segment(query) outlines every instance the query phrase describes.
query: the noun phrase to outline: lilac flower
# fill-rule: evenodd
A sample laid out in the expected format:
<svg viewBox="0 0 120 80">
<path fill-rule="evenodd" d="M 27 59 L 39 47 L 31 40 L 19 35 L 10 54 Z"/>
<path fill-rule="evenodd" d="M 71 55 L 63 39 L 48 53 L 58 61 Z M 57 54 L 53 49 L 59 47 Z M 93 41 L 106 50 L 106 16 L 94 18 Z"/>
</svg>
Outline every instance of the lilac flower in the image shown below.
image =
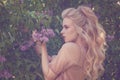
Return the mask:
<svg viewBox="0 0 120 80">
<path fill-rule="evenodd" d="M 29 41 L 24 42 L 21 46 L 20 44 L 20 49 L 21 51 L 25 51 L 29 49 L 34 43 L 35 42 L 31 40 Z"/>
<path fill-rule="evenodd" d="M 114 39 L 114 35 L 107 35 L 107 39 L 108 41 L 112 41 Z"/>
<path fill-rule="evenodd" d="M 47 35 L 47 33 L 46 29 L 43 28 L 40 33 L 43 35 Z"/>
<path fill-rule="evenodd" d="M 5 62 L 6 60 L 6 58 L 2 56 L 0 56 L 0 62 Z"/>
<path fill-rule="evenodd" d="M 36 30 L 34 30 L 32 36 L 34 42 L 35 42 L 42 37 L 42 34 L 40 33 Z"/>
<path fill-rule="evenodd" d="M 54 31 L 51 29 L 43 29 L 41 30 L 41 34 L 42 34 L 48 37 L 54 37 L 55 35 Z"/>
<path fill-rule="evenodd" d="M 8 70 L 4 70 L 0 72 L 0 78 L 6 78 L 7 79 L 12 77 L 12 74 L 7 71 Z"/>
<path fill-rule="evenodd" d="M 48 31 L 48 36 L 50 37 L 54 37 L 55 35 L 54 31 L 51 29 L 46 29 L 47 33 Z"/>
<path fill-rule="evenodd" d="M 47 42 L 50 40 L 48 39 L 55 36 L 55 35 L 52 29 L 45 29 L 43 28 L 39 33 L 37 30 L 33 31 L 32 37 L 35 42 L 38 41 L 44 42 L 42 41 Z"/>
<path fill-rule="evenodd" d="M 25 51 L 29 48 L 23 45 L 21 45 L 20 48 L 21 51 Z"/>
<path fill-rule="evenodd" d="M 21 51 L 25 51 L 29 49 L 34 43 L 34 42 L 38 41 L 43 42 L 48 42 L 50 40 L 48 39 L 55 36 L 55 34 L 52 29 L 44 29 L 44 28 L 39 32 L 36 30 L 33 31 L 32 36 L 32 40 L 24 42 L 21 46 L 20 44 L 20 49 Z"/>
<path fill-rule="evenodd" d="M 48 42 L 49 41 L 48 37 L 44 36 L 40 38 L 40 41 Z"/>
</svg>

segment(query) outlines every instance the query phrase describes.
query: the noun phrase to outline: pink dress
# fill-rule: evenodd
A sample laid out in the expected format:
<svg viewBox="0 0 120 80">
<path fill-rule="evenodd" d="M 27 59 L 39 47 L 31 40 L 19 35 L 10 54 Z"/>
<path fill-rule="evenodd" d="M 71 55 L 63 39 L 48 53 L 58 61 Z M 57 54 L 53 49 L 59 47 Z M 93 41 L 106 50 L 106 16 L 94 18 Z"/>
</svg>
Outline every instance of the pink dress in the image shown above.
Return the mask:
<svg viewBox="0 0 120 80">
<path fill-rule="evenodd" d="M 50 69 L 55 73 L 55 79 L 53 80 L 84 80 L 84 72 L 82 68 L 82 65 L 80 64 L 83 64 L 83 58 L 80 53 L 63 53 L 59 52 L 57 56 L 55 56 L 49 64 Z M 51 79 L 46 79 L 49 80 Z"/>
</svg>

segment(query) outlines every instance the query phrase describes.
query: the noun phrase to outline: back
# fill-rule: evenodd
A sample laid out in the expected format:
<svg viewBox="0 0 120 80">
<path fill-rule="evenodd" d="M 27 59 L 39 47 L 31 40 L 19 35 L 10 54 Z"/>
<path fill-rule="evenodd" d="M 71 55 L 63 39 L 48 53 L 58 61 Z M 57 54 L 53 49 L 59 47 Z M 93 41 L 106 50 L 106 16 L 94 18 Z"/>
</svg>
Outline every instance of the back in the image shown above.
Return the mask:
<svg viewBox="0 0 120 80">
<path fill-rule="evenodd" d="M 55 80 L 84 80 L 84 72 L 82 68 L 83 60 L 84 59 L 82 55 L 83 53 L 82 49 L 77 44 L 73 43 L 65 43 L 60 50 L 57 56 L 51 61 L 54 61 L 49 64 L 51 64 L 50 66 L 53 71 L 57 76 L 56 76 Z"/>
</svg>

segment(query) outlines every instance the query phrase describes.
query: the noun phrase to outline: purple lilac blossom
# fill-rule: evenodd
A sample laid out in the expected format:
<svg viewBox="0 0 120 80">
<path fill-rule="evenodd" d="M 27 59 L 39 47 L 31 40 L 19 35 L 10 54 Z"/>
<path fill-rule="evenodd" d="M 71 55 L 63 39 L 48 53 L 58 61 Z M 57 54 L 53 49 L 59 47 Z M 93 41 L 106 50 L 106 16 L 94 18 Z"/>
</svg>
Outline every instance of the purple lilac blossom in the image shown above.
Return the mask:
<svg viewBox="0 0 120 80">
<path fill-rule="evenodd" d="M 32 40 L 24 42 L 21 46 L 20 44 L 20 49 L 21 51 L 25 51 L 29 49 L 34 43 L 34 42 L 38 41 L 43 42 L 48 42 L 50 40 L 48 39 L 55 36 L 55 34 L 52 29 L 45 29 L 43 28 L 40 32 L 36 30 L 34 30 L 32 36 Z"/>
<path fill-rule="evenodd" d="M 21 51 L 25 51 L 29 48 L 24 45 L 21 45 L 20 48 Z"/>
<path fill-rule="evenodd" d="M 21 51 L 25 51 L 29 49 L 34 43 L 34 41 L 32 40 L 24 42 L 21 46 L 20 44 L 20 49 Z"/>
<path fill-rule="evenodd" d="M 0 62 L 5 62 L 6 60 L 6 58 L 0 55 Z"/>
<path fill-rule="evenodd" d="M 54 37 L 55 35 L 54 31 L 51 29 L 43 29 L 41 30 L 41 34 L 42 34 L 48 37 Z"/>
<path fill-rule="evenodd" d="M 11 76 L 13 75 L 6 70 L 2 70 L 4 71 L 0 71 L 0 78 L 6 78 L 7 79 L 13 77 Z"/>
<path fill-rule="evenodd" d="M 114 39 L 114 35 L 107 35 L 107 39 L 108 41 L 112 41 Z"/>
<path fill-rule="evenodd" d="M 46 29 L 47 33 L 48 31 L 48 36 L 50 37 L 54 37 L 55 35 L 54 31 L 51 29 Z"/>
<path fill-rule="evenodd" d="M 40 33 L 36 30 L 34 30 L 32 36 L 34 42 L 35 42 L 42 37 L 42 34 Z"/>
<path fill-rule="evenodd" d="M 48 42 L 50 40 L 48 39 L 55 36 L 55 35 L 52 29 L 44 29 L 44 28 L 39 32 L 36 30 L 33 32 L 32 37 L 35 42 L 38 41 L 44 42 L 42 41 Z"/>
<path fill-rule="evenodd" d="M 40 38 L 40 41 L 48 42 L 49 41 L 48 37 L 44 36 Z"/>
</svg>

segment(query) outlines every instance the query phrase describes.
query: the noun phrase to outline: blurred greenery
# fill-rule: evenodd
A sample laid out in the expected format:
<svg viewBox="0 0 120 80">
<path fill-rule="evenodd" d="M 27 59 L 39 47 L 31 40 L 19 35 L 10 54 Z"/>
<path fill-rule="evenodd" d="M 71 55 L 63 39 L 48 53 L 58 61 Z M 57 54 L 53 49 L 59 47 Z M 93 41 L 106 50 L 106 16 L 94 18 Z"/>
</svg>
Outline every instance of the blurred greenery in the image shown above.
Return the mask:
<svg viewBox="0 0 120 80">
<path fill-rule="evenodd" d="M 105 30 L 107 33 L 107 38 L 106 38 L 108 46 L 108 49 L 106 53 L 105 68 L 105 72 L 101 80 L 120 80 L 119 76 L 120 74 L 120 1 L 118 0 L 0 0 L 0 55 L 4 56 L 7 60 L 4 64 L 0 64 L 0 68 L 9 70 L 12 75 L 13 75 L 10 79 L 0 78 L 0 80 L 44 80 L 41 68 L 41 63 L 39 57 L 35 54 L 34 47 L 32 47 L 28 50 L 23 52 L 19 48 L 19 47 L 22 43 L 23 42 L 30 39 L 32 30 L 36 28 L 40 27 L 40 24 L 35 23 L 35 20 L 29 16 L 28 12 L 35 11 L 39 11 L 41 12 L 45 10 L 50 10 L 53 12 L 52 16 L 51 23 L 47 24 L 46 22 L 45 25 L 46 25 L 54 30 L 56 34 L 56 37 L 49 41 L 48 46 L 48 51 L 50 55 L 56 54 L 63 42 L 60 36 L 61 24 L 62 23 L 61 18 L 61 12 L 65 9 L 69 7 L 76 7 L 80 5 L 86 5 L 92 8 L 98 17 L 100 22 L 103 26 Z"/>
</svg>

